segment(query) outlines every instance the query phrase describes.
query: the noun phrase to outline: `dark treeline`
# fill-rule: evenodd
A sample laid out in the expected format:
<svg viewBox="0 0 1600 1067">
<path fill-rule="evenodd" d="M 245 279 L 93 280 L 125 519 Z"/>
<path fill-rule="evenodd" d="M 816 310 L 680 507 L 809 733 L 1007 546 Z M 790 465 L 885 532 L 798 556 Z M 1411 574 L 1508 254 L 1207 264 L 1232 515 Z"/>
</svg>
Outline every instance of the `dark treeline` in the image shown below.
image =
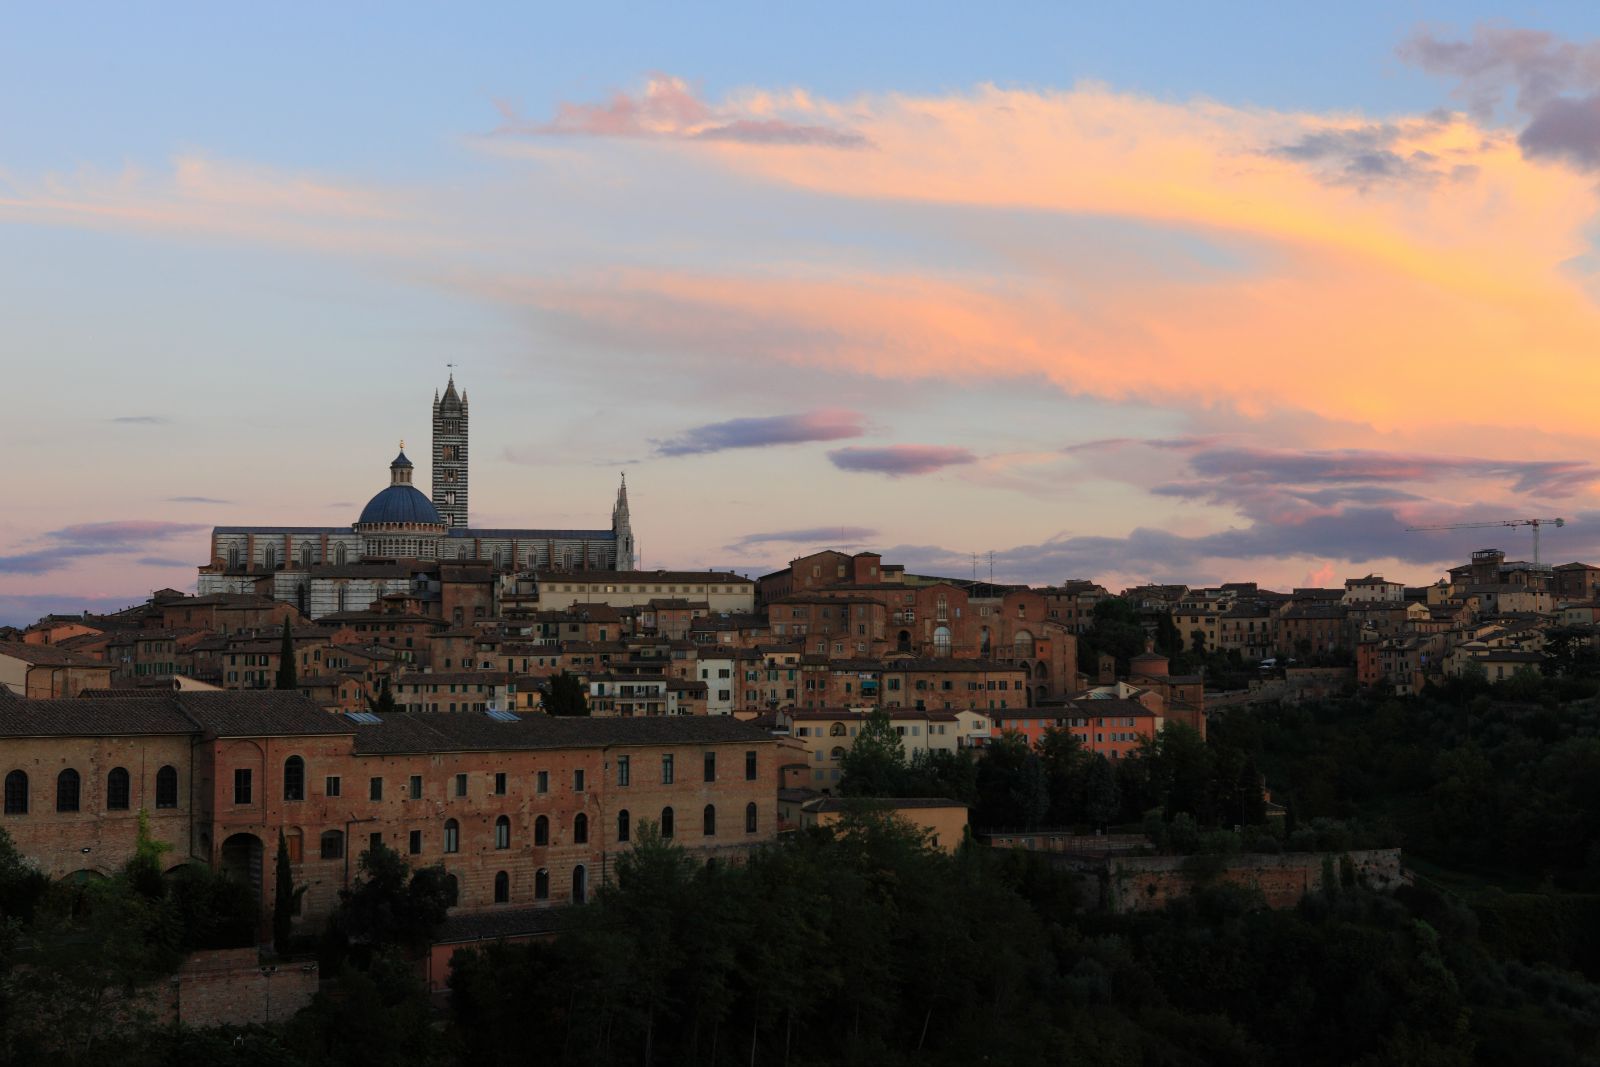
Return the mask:
<svg viewBox="0 0 1600 1067">
<path fill-rule="evenodd" d="M 498 946 L 459 959 L 451 999 L 459 1053 L 475 1064 L 521 1064 L 535 1040 L 545 1061 L 568 1064 L 878 1064 L 925 1063 L 1246 1064 L 1578 1064 L 1596 1051 L 1600 988 L 1550 962 L 1500 960 L 1485 944 L 1472 911 L 1444 893 L 1409 888 L 1387 898 L 1348 884 L 1290 911 L 1270 912 L 1248 891 L 1218 884 L 1163 912 L 1127 917 L 1081 915 L 1074 910 L 1070 882 L 1034 856 L 969 848 L 952 857 L 929 848 L 906 826 L 863 810 L 838 828 L 805 834 L 739 868 L 702 868 L 675 847 L 650 839 L 620 860 L 615 878 L 572 930 L 552 942 Z"/>
<path fill-rule="evenodd" d="M 28 949 L 28 923 L 10 947 L 5 1023 L 39 1044 L 10 1044 L 8 1062 L 378 1065 L 490 1064 L 1044 1064 L 1592 1064 L 1600 1035 L 1600 989 L 1574 968 L 1570 946 L 1593 910 L 1523 915 L 1520 941 L 1450 894 L 1425 886 L 1380 897 L 1347 880 L 1287 911 L 1268 911 L 1252 892 L 1213 883 L 1163 912 L 1114 917 L 1082 912 L 1070 878 L 1037 855 L 967 846 L 952 855 L 929 847 L 923 835 L 864 801 L 838 825 L 793 836 L 737 866 L 703 865 L 646 828 L 589 906 L 568 912 L 570 926 L 555 939 L 458 952 L 447 1010 L 437 1015 L 406 946 L 423 943 L 444 912 L 438 877 L 429 868 L 411 873 L 393 854 L 369 854 L 326 939 L 328 990 L 282 1028 L 201 1032 L 107 1019 L 89 1042 L 77 1007 L 46 1034 L 30 1032 L 29 970 L 75 959 L 71 944 Z M 91 924 L 96 956 L 135 961 L 150 928 L 136 925 L 122 935 Z M 95 988 L 117 989 L 134 973 L 73 978 L 75 1007 Z M 159 972 L 164 963 L 148 959 L 137 975 Z"/>
</svg>

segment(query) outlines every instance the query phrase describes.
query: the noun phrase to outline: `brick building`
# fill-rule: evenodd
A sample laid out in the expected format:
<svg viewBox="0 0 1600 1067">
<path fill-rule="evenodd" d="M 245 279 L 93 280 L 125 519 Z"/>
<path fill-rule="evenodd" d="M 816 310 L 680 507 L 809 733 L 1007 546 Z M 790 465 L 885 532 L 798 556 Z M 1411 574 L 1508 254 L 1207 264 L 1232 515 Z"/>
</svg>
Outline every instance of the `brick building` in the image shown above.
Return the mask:
<svg viewBox="0 0 1600 1067">
<path fill-rule="evenodd" d="M 738 858 L 776 832 L 777 743 L 769 733 L 729 718 L 600 719 L 478 714 L 332 715 L 293 693 L 170 692 L 134 698 L 33 701 L 0 695 L 0 774 L 4 774 L 5 802 L 0 820 L 22 851 L 51 876 L 108 874 L 126 861 L 134 845 L 138 811 L 149 810 L 156 837 L 169 843 L 174 866 L 191 858 L 237 873 L 270 898 L 273 856 L 282 831 L 291 856 L 296 884 L 306 887 L 301 922 L 319 924 L 352 877 L 359 852 L 380 840 L 415 864 L 442 863 L 457 880 L 460 910 L 583 900 L 606 877 L 617 851 L 629 847 L 639 826 L 648 821 L 701 857 Z"/>
</svg>

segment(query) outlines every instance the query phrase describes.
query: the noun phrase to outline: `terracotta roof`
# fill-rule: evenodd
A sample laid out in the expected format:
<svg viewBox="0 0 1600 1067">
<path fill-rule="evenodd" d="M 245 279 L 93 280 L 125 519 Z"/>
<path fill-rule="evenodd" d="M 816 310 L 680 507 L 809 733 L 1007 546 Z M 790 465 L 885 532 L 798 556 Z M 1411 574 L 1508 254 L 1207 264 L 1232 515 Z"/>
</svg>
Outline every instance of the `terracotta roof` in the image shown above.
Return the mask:
<svg viewBox="0 0 1600 1067">
<path fill-rule="evenodd" d="M 448 944 L 555 933 L 571 925 L 579 913 L 579 908 L 571 906 L 545 907 L 496 908 L 491 910 L 450 914 L 432 939 L 435 944 Z"/>
<path fill-rule="evenodd" d="M 0 736 L 31 737 L 194 734 L 197 730 L 195 723 L 177 709 L 171 691 L 154 694 L 167 699 L 154 699 L 142 693 L 99 699 L 49 700 L 0 699 Z M 328 718 L 325 712 L 317 711 L 318 716 Z"/>
<path fill-rule="evenodd" d="M 36 665 L 47 666 L 62 666 L 109 667 L 104 661 L 63 649 L 58 646 L 25 644 L 20 642 L 0 642 L 0 655 Z"/>
<path fill-rule="evenodd" d="M 355 752 L 372 754 L 451 751 L 489 751 L 733 743 L 772 742 L 771 734 L 729 717 L 683 716 L 631 718 L 553 717 L 542 715 L 522 715 L 506 721 L 474 713 L 414 713 L 383 716 L 378 724 L 354 723 Z"/>
<path fill-rule="evenodd" d="M 829 813 L 854 810 L 891 809 L 969 808 L 968 804 L 957 800 L 941 798 L 876 798 L 854 797 L 821 797 L 803 802 L 802 809 L 809 812 Z"/>
<path fill-rule="evenodd" d="M 341 717 L 329 714 L 300 692 L 265 690 L 263 691 L 175 692 L 172 697 L 178 709 L 205 731 L 220 737 L 312 735 L 351 733 L 350 724 Z"/>
<path fill-rule="evenodd" d="M 624 584 L 638 584 L 644 582 L 664 582 L 753 585 L 753 580 L 731 572 L 699 571 L 568 571 L 539 569 L 535 573 L 535 579 L 541 582 L 612 582 Z"/>
</svg>

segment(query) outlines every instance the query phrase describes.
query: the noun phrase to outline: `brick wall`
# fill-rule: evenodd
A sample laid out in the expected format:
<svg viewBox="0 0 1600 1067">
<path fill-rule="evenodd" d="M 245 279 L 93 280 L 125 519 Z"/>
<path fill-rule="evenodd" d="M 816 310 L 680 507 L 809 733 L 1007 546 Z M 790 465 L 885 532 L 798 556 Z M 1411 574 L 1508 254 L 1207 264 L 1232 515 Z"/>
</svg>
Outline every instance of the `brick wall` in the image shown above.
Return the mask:
<svg viewBox="0 0 1600 1067">
<path fill-rule="evenodd" d="M 20 851 L 54 879 L 85 870 L 109 876 L 130 859 L 137 840 L 138 809 L 147 808 L 153 836 L 173 846 L 167 857 L 168 867 L 185 863 L 190 851 L 189 739 L 184 736 L 138 736 L 99 738 L 8 738 L 0 752 L 0 778 L 18 769 L 28 775 L 28 813 L 0 816 L 0 821 Z M 78 771 L 80 787 L 78 812 L 56 811 L 58 775 L 67 768 Z M 129 771 L 129 807 L 125 810 L 107 810 L 108 774 L 117 766 Z M 162 766 L 174 766 L 178 775 L 177 808 L 156 808 L 156 776 Z"/>
</svg>

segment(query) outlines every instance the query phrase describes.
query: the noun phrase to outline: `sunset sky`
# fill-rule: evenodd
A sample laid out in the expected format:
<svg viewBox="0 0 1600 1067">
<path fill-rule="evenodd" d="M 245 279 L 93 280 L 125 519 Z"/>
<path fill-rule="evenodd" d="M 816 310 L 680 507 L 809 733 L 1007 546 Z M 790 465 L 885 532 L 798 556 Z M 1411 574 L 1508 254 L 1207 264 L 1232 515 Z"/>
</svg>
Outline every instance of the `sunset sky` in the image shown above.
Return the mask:
<svg viewBox="0 0 1600 1067">
<path fill-rule="evenodd" d="M 1547 561 L 1600 560 L 1600 251 L 1600 10 L 1582 3 L 1504 8 L 1458 3 L 1038 5 L 565 5 L 14 6 L 0 35 L 0 335 L 5 395 L 0 623 L 135 603 L 162 586 L 192 589 L 211 525 L 338 525 L 352 522 L 404 438 L 426 484 L 429 403 L 452 363 L 472 402 L 474 525 L 604 527 L 623 470 L 645 566 L 766 571 L 816 547 L 872 548 L 920 573 L 979 574 L 1010 581 L 1335 583 L 1373 571 L 1421 585 L 1479 546 L 1529 554 L 1527 530 L 1405 533 L 1406 525 L 1562 515 L 1570 525 L 1544 536 Z"/>
</svg>

